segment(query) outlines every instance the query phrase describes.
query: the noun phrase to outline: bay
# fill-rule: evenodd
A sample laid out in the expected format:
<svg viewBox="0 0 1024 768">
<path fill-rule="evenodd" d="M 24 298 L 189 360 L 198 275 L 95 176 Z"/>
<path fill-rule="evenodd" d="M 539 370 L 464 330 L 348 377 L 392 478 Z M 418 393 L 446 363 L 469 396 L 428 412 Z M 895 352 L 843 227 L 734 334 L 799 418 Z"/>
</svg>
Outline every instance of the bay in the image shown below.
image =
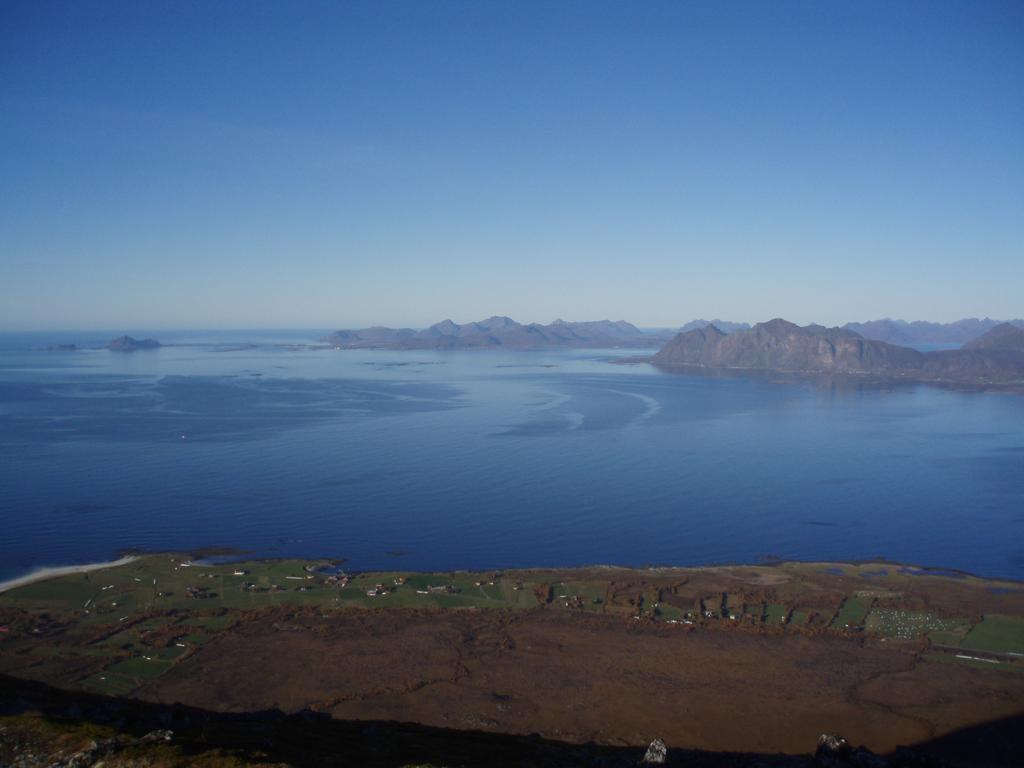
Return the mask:
<svg viewBox="0 0 1024 768">
<path fill-rule="evenodd" d="M 161 350 L 119 353 L 99 348 L 114 334 L 5 334 L 0 340 L 0 579 L 39 567 L 104 560 L 123 550 L 185 550 L 225 546 L 261 556 L 347 557 L 347 567 L 429 570 L 606 564 L 630 565 L 754 562 L 774 558 L 824 561 L 879 558 L 1024 580 L 1024 396 L 911 384 L 893 385 L 846 379 L 666 373 L 645 364 L 621 365 L 613 361 L 645 350 L 394 352 L 316 348 L 321 331 L 160 332 Z M 88 347 L 71 352 L 48 351 L 63 342 Z"/>
</svg>

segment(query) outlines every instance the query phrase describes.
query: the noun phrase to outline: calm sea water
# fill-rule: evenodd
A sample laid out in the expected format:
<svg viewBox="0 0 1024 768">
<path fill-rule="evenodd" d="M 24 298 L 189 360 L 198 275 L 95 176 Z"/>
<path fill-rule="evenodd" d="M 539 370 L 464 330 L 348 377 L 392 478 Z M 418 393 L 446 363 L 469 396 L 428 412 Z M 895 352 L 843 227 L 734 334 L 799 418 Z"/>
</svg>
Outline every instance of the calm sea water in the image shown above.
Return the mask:
<svg viewBox="0 0 1024 768">
<path fill-rule="evenodd" d="M 112 334 L 5 335 L 0 345 L 0 579 L 41 566 L 103 560 L 125 549 L 158 550 L 224 546 L 266 555 L 347 557 L 352 568 L 443 569 L 612 563 L 629 565 L 752 562 L 763 558 L 862 559 L 877 557 L 1024 579 L 1024 396 L 959 392 L 928 386 L 880 387 L 825 379 L 776 381 L 770 377 L 677 375 L 609 362 L 624 350 L 552 352 L 407 352 L 312 350 L 286 345 L 315 340 L 321 333 L 163 333 L 158 338 L 174 345 L 153 352 L 43 351 L 61 341 L 101 346 Z"/>
</svg>

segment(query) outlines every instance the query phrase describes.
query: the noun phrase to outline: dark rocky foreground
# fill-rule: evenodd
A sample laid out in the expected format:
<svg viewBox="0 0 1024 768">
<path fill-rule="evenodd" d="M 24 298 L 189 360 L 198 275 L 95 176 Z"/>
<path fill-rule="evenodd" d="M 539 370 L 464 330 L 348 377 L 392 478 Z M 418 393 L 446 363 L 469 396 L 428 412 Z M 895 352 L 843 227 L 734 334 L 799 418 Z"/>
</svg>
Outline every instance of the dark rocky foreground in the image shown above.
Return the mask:
<svg viewBox="0 0 1024 768">
<path fill-rule="evenodd" d="M 276 710 L 227 714 L 177 704 L 164 705 L 62 690 L 38 683 L 0 675 L 0 765 L 11 768 L 120 768 L 124 766 L 309 766 L 485 766 L 492 768 L 519 766 L 600 766 L 607 768 L 652 765 L 681 766 L 764 766 L 768 768 L 939 768 L 948 764 L 939 753 L 945 752 L 957 758 L 957 764 L 983 766 L 1014 765 L 1021 752 L 1023 717 L 975 727 L 915 748 L 900 748 L 884 756 L 856 746 L 836 734 L 823 734 L 805 755 L 781 755 L 676 749 L 657 739 L 648 746 L 606 746 L 564 743 L 531 735 L 522 736 L 439 728 L 399 722 L 343 720 L 308 711 L 288 715 Z"/>
</svg>

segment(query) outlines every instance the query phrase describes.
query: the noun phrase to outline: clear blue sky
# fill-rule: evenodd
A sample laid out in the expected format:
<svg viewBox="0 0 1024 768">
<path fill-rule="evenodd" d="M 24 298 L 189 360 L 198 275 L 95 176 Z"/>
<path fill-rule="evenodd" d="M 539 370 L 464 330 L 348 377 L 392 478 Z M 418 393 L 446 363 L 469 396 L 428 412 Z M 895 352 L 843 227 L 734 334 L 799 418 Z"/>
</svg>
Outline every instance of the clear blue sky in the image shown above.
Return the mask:
<svg viewBox="0 0 1024 768">
<path fill-rule="evenodd" d="M 524 320 L 624 318 L 645 326 L 674 326 L 700 315 L 754 321 L 777 316 L 829 324 L 887 316 L 946 321 L 968 315 L 1024 316 L 1024 2 L 494 2 L 50 2 L 0 0 L 0 328 L 345 327 L 374 323 L 421 326 L 449 316 L 460 322 L 498 313 Z"/>
</svg>

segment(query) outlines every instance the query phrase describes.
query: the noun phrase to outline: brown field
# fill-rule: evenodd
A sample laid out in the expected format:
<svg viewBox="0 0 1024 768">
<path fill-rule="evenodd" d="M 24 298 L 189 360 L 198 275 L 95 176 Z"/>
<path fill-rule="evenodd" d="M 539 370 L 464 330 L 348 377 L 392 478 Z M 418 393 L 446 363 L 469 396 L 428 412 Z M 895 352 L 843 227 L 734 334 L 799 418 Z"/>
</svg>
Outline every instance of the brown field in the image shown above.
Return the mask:
<svg viewBox="0 0 1024 768">
<path fill-rule="evenodd" d="M 695 631 L 597 616 L 540 610 L 521 613 L 362 611 L 327 617 L 282 613 L 247 622 L 136 692 L 142 699 L 232 711 L 278 708 L 288 711 L 311 706 L 341 719 L 400 720 L 450 728 L 532 733 L 564 741 L 636 745 L 658 737 L 675 746 L 718 751 L 806 753 L 821 732 L 838 731 L 878 752 L 927 741 L 959 728 L 1018 714 L 1024 709 L 1024 675 L 923 660 L 913 649 L 894 650 L 847 637 L 792 635 L 763 636 L 736 631 Z"/>
<path fill-rule="evenodd" d="M 460 583 L 457 594 L 426 598 L 394 575 L 366 574 L 343 590 L 306 577 L 288 591 L 240 592 L 208 568 L 180 568 L 165 556 L 106 571 L 13 590 L 0 598 L 0 673 L 57 686 L 166 705 L 178 703 L 213 713 L 317 712 L 335 722 L 399 722 L 463 733 L 537 735 L 554 743 L 635 747 L 660 737 L 673 748 L 721 753 L 807 755 L 822 732 L 838 733 L 879 753 L 892 753 L 899 745 L 917 745 L 959 765 L 1001 764 L 996 759 L 962 759 L 964 746 L 974 755 L 981 737 L 954 737 L 993 722 L 1018 723 L 1024 710 L 1024 589 L 1012 583 L 914 573 L 889 565 L 792 564 L 691 569 L 524 571 L 495 575 L 407 575 L 411 582 Z M 277 573 L 281 581 L 303 571 L 301 563 L 266 562 L 239 580 Z M 402 585 L 385 598 L 367 597 L 364 587 L 380 580 Z M 216 585 L 215 597 L 191 599 L 184 594 L 187 583 Z M 93 596 L 118 602 L 116 609 L 94 614 L 83 606 Z M 174 586 L 170 596 L 153 600 L 153 573 Z"/>
</svg>

